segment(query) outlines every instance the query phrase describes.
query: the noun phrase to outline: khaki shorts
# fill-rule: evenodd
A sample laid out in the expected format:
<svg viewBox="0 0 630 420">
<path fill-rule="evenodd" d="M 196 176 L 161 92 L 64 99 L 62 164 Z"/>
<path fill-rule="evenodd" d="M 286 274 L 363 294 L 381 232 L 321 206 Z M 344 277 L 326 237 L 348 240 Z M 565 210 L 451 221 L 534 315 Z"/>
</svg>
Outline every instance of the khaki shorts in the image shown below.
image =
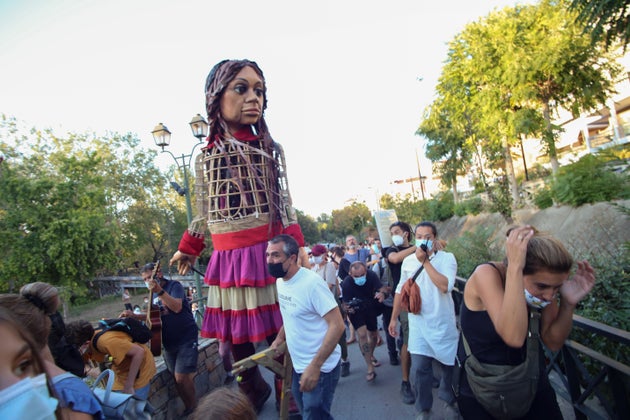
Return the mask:
<svg viewBox="0 0 630 420">
<path fill-rule="evenodd" d="M 406 345 L 408 344 L 409 330 L 408 316 L 408 312 L 404 311 L 400 311 L 399 317 L 401 333 L 403 340 L 403 344 Z"/>
</svg>

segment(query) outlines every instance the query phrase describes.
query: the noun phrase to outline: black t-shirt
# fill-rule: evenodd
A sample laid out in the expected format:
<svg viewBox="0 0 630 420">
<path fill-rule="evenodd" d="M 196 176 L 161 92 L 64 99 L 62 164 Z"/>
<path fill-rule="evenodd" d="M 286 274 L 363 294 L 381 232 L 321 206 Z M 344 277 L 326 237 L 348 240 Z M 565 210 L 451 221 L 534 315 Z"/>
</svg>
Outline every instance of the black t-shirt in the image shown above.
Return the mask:
<svg viewBox="0 0 630 420">
<path fill-rule="evenodd" d="M 357 286 L 354 281 L 353 277 L 349 275 L 345 278 L 342 284 L 343 297 L 343 301 L 347 302 L 355 298 L 361 299 L 364 303 L 368 304 L 377 302 L 374 298 L 375 293 L 382 287 L 378 276 L 374 271 L 367 269 L 366 282 L 363 286 Z"/>
<path fill-rule="evenodd" d="M 198 328 L 193 316 L 189 302 L 187 298 L 183 287 L 180 282 L 176 281 L 166 280 L 166 284 L 162 287 L 171 297 L 182 299 L 182 310 L 178 313 L 172 312 L 164 305 L 159 301 L 158 305 L 160 308 L 160 316 L 162 323 L 162 343 L 167 350 L 174 350 L 181 345 L 190 342 L 196 342 L 198 337 Z M 157 298 L 157 293 L 152 296 Z"/>
<path fill-rule="evenodd" d="M 412 246 L 393 246 L 388 248 L 386 252 L 386 256 L 390 269 L 393 281 L 393 291 L 395 291 L 400 280 L 401 272 L 402 261 L 399 263 L 393 263 L 389 261 L 389 257 L 391 253 L 396 253 L 409 248 Z"/>
<path fill-rule="evenodd" d="M 349 271 L 351 263 L 344 257 L 342 257 L 339 263 L 338 275 L 339 279 L 343 282 L 344 279 L 349 275 Z"/>
</svg>

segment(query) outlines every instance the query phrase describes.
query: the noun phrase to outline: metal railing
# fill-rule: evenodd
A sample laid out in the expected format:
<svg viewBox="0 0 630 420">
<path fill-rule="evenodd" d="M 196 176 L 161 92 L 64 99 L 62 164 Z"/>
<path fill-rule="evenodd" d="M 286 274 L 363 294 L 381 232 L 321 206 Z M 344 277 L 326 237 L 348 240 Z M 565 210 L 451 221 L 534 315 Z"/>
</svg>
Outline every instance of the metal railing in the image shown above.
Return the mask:
<svg viewBox="0 0 630 420">
<path fill-rule="evenodd" d="M 621 361 L 612 358 L 569 338 L 559 352 L 552 352 L 545 347 L 545 352 L 548 362 L 546 371 L 557 394 L 572 405 L 576 419 L 627 419 L 630 412 L 630 366 Z M 573 327 L 589 333 L 591 340 L 606 340 L 616 346 L 627 348 L 630 343 L 630 333 L 574 314 L 573 319 Z M 465 278 L 457 277 L 453 292 L 458 312 L 466 282 Z M 572 332 L 571 337 L 577 335 Z"/>
</svg>

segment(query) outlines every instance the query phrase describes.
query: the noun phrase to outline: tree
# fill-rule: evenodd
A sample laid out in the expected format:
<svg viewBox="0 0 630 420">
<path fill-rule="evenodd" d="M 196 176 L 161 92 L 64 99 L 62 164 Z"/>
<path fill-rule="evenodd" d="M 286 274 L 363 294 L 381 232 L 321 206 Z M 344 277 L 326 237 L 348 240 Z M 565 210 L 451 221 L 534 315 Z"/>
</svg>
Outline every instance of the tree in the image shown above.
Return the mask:
<svg viewBox="0 0 630 420">
<path fill-rule="evenodd" d="M 363 203 L 353 202 L 351 205 L 347 206 L 340 210 L 333 210 L 330 225 L 330 231 L 335 237 L 342 238 L 349 234 L 359 236 L 364 227 L 372 223 L 372 217 L 369 208 Z"/>
<path fill-rule="evenodd" d="M 555 173 L 558 167 L 555 141 L 560 129 L 550 122 L 561 107 L 577 115 L 604 103 L 612 91 L 613 83 L 619 70 L 612 57 L 590 42 L 575 22 L 576 16 L 567 12 L 562 0 L 543 0 L 540 4 L 518 6 L 497 11 L 478 21 L 470 24 L 449 44 L 449 54 L 442 71 L 436 97 L 419 130 L 431 139 L 426 152 L 434 160 L 446 158 L 442 173 L 449 178 L 470 163 L 465 161 L 469 156 L 476 156 L 478 172 L 486 189 L 505 217 L 510 219 L 512 205 L 517 205 L 520 198 L 513 163 L 512 149 L 519 145 L 522 136 L 540 136 Z M 511 199 L 501 190 L 494 191 L 486 181 L 488 177 L 501 181 L 496 185 L 511 190 Z"/>
<path fill-rule="evenodd" d="M 318 224 L 312 216 L 305 214 L 301 210 L 296 209 L 297 218 L 306 242 L 310 244 L 315 244 L 321 241 L 321 234 L 318 228 Z"/>
<path fill-rule="evenodd" d="M 138 251 L 145 239 L 138 232 L 149 231 L 157 235 L 169 230 L 175 213 L 167 214 L 170 209 L 164 194 L 165 180 L 153 163 L 155 152 L 145 152 L 138 147 L 139 141 L 135 136 L 111 134 L 103 138 L 85 134 L 70 134 L 60 138 L 50 130 L 39 131 L 35 129 L 25 132 L 19 128 L 16 121 L 2 116 L 0 123 L 0 145 L 6 156 L 0 175 L 0 250 L 5 256 L 0 263 L 0 277 L 14 281 L 14 286 L 37 280 L 68 287 L 79 294 L 95 276 L 115 272 L 138 259 Z M 159 218 L 162 209 L 169 209 Z"/>
<path fill-rule="evenodd" d="M 630 40 L 630 1 L 626 0 L 572 0 L 570 4 L 570 10 L 578 10 L 578 21 L 586 25 L 586 29 L 590 30 L 594 41 L 597 42 L 603 38 L 607 48 L 611 46 L 615 41 L 619 41 L 624 47 L 624 51 Z"/>
<path fill-rule="evenodd" d="M 408 193 L 404 195 L 398 194 L 395 197 L 387 193 L 380 196 L 380 207 L 384 209 L 391 209 L 395 210 L 398 220 L 406 222 L 412 225 L 412 226 L 420 221 L 427 219 L 429 214 L 429 204 L 430 200 L 418 200 Z"/>
</svg>

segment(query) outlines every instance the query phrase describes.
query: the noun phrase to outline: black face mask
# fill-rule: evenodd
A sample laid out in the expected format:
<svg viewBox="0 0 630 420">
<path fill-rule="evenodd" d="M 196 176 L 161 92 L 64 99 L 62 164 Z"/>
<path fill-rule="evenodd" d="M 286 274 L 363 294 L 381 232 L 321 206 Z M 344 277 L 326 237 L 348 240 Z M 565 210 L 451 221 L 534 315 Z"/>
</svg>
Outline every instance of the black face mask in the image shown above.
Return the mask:
<svg viewBox="0 0 630 420">
<path fill-rule="evenodd" d="M 282 278 L 287 275 L 287 270 L 284 270 L 283 265 L 283 263 L 287 261 L 285 260 L 284 262 L 274 263 L 267 263 L 269 274 L 272 276 L 276 278 Z"/>
</svg>

